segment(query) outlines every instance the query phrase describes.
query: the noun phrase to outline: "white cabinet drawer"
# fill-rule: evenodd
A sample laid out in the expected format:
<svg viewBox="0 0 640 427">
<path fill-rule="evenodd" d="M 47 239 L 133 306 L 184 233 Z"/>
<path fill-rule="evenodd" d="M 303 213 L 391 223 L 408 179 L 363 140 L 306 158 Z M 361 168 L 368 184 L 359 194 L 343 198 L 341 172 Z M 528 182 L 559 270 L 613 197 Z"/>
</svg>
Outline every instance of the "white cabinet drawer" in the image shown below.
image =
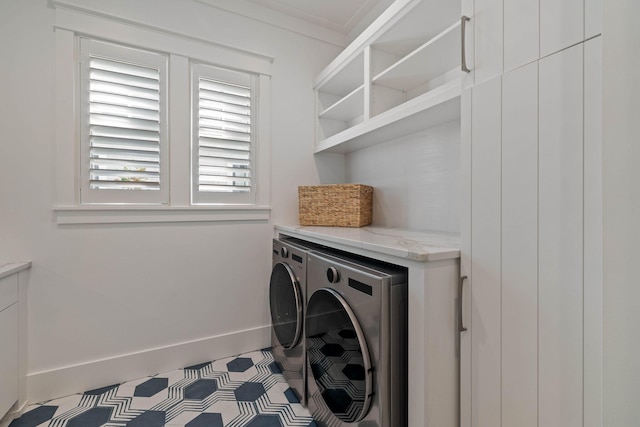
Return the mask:
<svg viewBox="0 0 640 427">
<path fill-rule="evenodd" d="M 0 419 L 18 401 L 19 393 L 19 382 L 18 341 L 18 305 L 14 304 L 10 307 L 0 311 Z"/>
<path fill-rule="evenodd" d="M 0 311 L 1 311 L 13 304 L 18 300 L 18 274 L 13 274 L 11 275 L 0 279 Z"/>
</svg>

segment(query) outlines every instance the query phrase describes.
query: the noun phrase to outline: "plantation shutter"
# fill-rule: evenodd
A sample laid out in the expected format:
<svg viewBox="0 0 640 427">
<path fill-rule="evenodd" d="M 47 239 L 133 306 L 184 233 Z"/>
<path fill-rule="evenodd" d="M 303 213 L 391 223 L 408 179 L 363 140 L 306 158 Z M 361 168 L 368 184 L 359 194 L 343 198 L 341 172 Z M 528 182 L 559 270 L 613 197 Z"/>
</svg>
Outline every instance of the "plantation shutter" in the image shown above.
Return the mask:
<svg viewBox="0 0 640 427">
<path fill-rule="evenodd" d="M 155 53 L 84 39 L 81 41 L 83 78 L 82 108 L 86 108 L 82 139 L 83 183 L 81 191 L 82 201 L 92 203 L 162 203 L 166 201 L 164 162 L 166 139 L 166 122 L 164 118 L 165 102 L 164 82 L 166 74 L 166 57 Z"/>
<path fill-rule="evenodd" d="M 194 63 L 193 68 L 194 123 L 193 164 L 193 203 L 252 203 L 255 191 L 254 165 L 255 139 L 254 131 L 255 111 L 255 78 L 247 74 Z"/>
</svg>

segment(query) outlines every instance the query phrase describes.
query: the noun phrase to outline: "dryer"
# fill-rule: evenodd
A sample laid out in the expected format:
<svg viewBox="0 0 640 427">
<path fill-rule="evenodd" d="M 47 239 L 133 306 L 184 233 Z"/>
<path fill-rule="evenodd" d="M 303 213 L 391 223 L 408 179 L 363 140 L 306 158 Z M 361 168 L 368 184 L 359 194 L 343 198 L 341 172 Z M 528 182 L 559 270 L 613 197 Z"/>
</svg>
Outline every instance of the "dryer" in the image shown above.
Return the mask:
<svg viewBox="0 0 640 427">
<path fill-rule="evenodd" d="M 307 355 L 308 389 L 308 407 L 318 426 L 340 427 L 344 426 L 397 427 L 407 425 L 407 272 L 405 268 L 381 263 L 365 258 L 315 252 L 310 252 L 307 266 L 307 302 L 305 320 L 305 338 Z"/>
<path fill-rule="evenodd" d="M 271 334 L 271 344 L 275 362 L 302 404 L 306 406 L 306 362 L 305 343 L 303 335 L 304 329 L 304 306 L 306 301 L 307 256 L 309 247 L 293 239 L 273 239 L 272 269 L 269 288 L 270 311 L 272 323 Z"/>
</svg>

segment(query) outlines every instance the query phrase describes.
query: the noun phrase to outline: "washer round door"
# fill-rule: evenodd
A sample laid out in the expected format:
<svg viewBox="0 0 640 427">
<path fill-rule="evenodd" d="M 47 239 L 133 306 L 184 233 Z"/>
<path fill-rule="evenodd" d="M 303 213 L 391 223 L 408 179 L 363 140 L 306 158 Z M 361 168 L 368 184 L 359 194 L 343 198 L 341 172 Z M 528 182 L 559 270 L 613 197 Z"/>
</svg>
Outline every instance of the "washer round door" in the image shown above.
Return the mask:
<svg viewBox="0 0 640 427">
<path fill-rule="evenodd" d="M 348 423 L 358 422 L 365 417 L 369 409 L 373 392 L 373 381 L 371 360 L 362 329 L 354 313 L 345 299 L 337 292 L 330 288 L 320 288 L 311 296 L 307 305 L 305 319 L 307 355 L 313 377 L 318 387 L 318 391 L 329 409 L 337 418 Z"/>
<path fill-rule="evenodd" d="M 279 262 L 273 268 L 270 281 L 270 307 L 272 323 L 276 337 L 281 346 L 287 349 L 291 349 L 300 342 L 302 333 L 303 311 L 303 304 L 300 286 L 293 271 L 289 265 Z"/>
</svg>

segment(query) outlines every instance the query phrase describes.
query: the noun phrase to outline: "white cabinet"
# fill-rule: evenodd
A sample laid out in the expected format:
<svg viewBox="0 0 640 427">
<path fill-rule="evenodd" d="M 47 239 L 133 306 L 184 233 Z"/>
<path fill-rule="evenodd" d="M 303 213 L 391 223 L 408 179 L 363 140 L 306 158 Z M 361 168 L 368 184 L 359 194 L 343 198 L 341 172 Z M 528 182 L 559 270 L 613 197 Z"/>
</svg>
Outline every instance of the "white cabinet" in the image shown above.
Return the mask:
<svg viewBox="0 0 640 427">
<path fill-rule="evenodd" d="M 471 288 L 471 304 L 473 308 L 471 315 L 471 352 L 472 356 L 471 369 L 473 373 L 472 390 L 472 425 L 493 426 L 500 424 L 500 371 L 501 367 L 500 312 L 495 309 L 495 301 L 500 299 L 500 257 L 501 195 L 500 191 L 501 127 L 501 78 L 499 77 L 474 87 L 472 91 L 471 152 L 472 175 L 471 180 L 471 220 L 473 225 L 471 231 L 471 262 L 469 278 L 469 284 Z"/>
<path fill-rule="evenodd" d="M 475 84 L 480 84 L 502 74 L 503 68 L 503 0 L 475 0 L 474 14 L 470 17 L 473 24 L 475 42 L 475 51 L 473 67 L 474 78 Z"/>
<path fill-rule="evenodd" d="M 540 61 L 540 142 L 539 159 L 540 163 L 539 214 L 539 371 L 539 420 L 541 425 L 550 426 L 577 427 L 582 425 L 583 395 L 583 205 L 583 45 L 578 45 Z"/>
<path fill-rule="evenodd" d="M 18 386 L 18 311 L 17 304 L 14 304 L 0 312 L 0 385 L 0 417 L 6 413 L 18 400 L 19 387 Z"/>
<path fill-rule="evenodd" d="M 539 40 L 540 36 L 539 19 L 539 0 L 510 0 L 504 2 L 504 70 L 507 71 L 529 63 L 539 58 Z"/>
<path fill-rule="evenodd" d="M 476 0 L 473 18 L 475 29 L 475 81 L 462 95 L 462 158 L 463 208 L 461 268 L 469 286 L 463 292 L 465 314 L 472 326 L 461 335 L 461 426 L 466 427 L 602 426 L 603 271 L 602 234 L 602 85 L 601 37 L 585 40 L 599 34 L 602 3 L 598 0 L 555 2 L 551 0 Z M 503 31 L 505 39 L 491 30 Z"/>
<path fill-rule="evenodd" d="M 450 1 L 434 2 L 419 0 L 401 0 L 394 3 L 374 23 L 319 74 L 314 85 L 317 96 L 317 135 L 314 153 L 331 152 L 346 153 L 456 119 L 460 117 L 461 59 L 461 32 L 460 5 Z"/>
<path fill-rule="evenodd" d="M 18 400 L 18 309 L 17 305 L 18 297 L 18 280 L 16 275 L 0 278 L 0 390 L 0 419 Z"/>
<path fill-rule="evenodd" d="M 20 409 L 26 402 L 26 292 L 28 269 L 31 263 L 13 263 L 0 266 L 0 420 L 11 408 Z"/>
<path fill-rule="evenodd" d="M 537 391 L 538 377 L 537 373 L 538 355 L 537 339 L 538 329 L 537 303 L 538 293 L 538 123 L 538 64 L 534 62 L 504 75 L 502 93 L 502 138 L 501 247 L 501 336 L 501 376 L 502 426 L 537 427 Z"/>
<path fill-rule="evenodd" d="M 584 0 L 540 0 L 540 57 L 544 57 L 580 42 L 584 40 Z"/>
</svg>

